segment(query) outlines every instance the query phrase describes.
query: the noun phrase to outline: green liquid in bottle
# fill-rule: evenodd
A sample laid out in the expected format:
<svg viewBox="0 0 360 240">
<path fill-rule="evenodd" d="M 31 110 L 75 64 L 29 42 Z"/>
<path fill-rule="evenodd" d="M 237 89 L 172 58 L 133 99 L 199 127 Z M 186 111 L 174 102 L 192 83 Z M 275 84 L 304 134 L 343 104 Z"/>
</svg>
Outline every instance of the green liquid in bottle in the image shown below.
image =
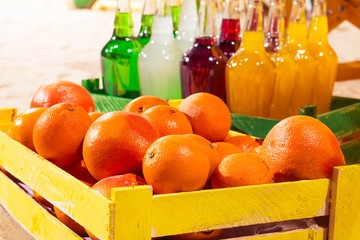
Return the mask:
<svg viewBox="0 0 360 240">
<path fill-rule="evenodd" d="M 139 54 L 142 48 L 141 44 L 133 36 L 133 25 L 131 13 L 121 13 L 117 12 L 115 17 L 114 28 L 114 32 L 112 37 L 108 43 L 103 48 L 101 52 L 101 63 L 103 83 L 103 87 L 108 95 L 119 96 L 123 97 L 134 98 L 139 96 L 139 84 L 137 60 Z"/>
<path fill-rule="evenodd" d="M 141 27 L 140 32 L 137 38 L 137 39 L 143 47 L 144 46 L 150 41 L 151 33 L 152 33 L 153 15 L 142 15 L 141 23 Z"/>
<path fill-rule="evenodd" d="M 179 21 L 180 16 L 181 6 L 173 6 L 169 9 L 171 10 L 171 14 L 173 23 L 173 30 L 174 38 L 176 37 L 179 31 L 178 27 Z"/>
</svg>

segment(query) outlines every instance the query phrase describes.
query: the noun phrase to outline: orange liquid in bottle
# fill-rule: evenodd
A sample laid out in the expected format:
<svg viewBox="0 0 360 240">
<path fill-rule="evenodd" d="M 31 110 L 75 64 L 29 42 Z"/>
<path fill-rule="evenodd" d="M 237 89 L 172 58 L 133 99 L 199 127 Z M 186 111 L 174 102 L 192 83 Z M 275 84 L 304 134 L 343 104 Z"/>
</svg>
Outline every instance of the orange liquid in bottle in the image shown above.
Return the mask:
<svg viewBox="0 0 360 240">
<path fill-rule="evenodd" d="M 261 32 L 255 32 L 247 31 L 243 33 L 242 42 L 240 48 L 233 57 L 231 57 L 226 66 L 225 76 L 226 82 L 226 89 L 227 103 L 231 112 L 246 115 L 265 117 L 269 117 L 270 113 L 270 107 L 274 84 L 274 79 L 275 77 L 273 64 L 267 55 L 263 44 L 264 40 L 264 34 Z"/>
<path fill-rule="evenodd" d="M 336 78 L 337 73 L 338 59 L 336 54 L 329 44 L 327 39 L 328 29 L 328 23 L 326 15 L 322 16 L 314 16 L 311 22 L 309 33 L 309 45 L 310 49 L 314 52 L 317 58 L 318 62 L 317 70 L 315 79 L 312 103 L 317 106 L 317 113 L 319 114 L 324 113 L 330 110 L 333 89 Z"/>
<path fill-rule="evenodd" d="M 284 38 L 284 26 L 283 5 L 281 0 L 271 0 L 269 14 L 269 19 L 265 37 L 265 47 L 268 54 L 275 65 L 275 82 L 273 94 L 270 107 L 270 118 L 277 119 L 282 119 L 288 117 L 290 113 L 290 108 L 296 74 L 296 64 L 293 58 L 289 53 L 285 45 Z"/>
<path fill-rule="evenodd" d="M 317 62 L 316 58 L 314 54 L 310 49 L 308 45 L 308 32 L 305 20 L 305 10 L 302 0 L 296 0 L 293 2 L 293 6 L 290 23 L 288 24 L 287 33 L 287 46 L 292 57 L 294 58 L 297 65 L 297 69 L 293 95 L 291 103 L 290 111 L 290 115 L 295 115 L 299 114 L 299 108 L 305 106 L 312 104 L 312 95 L 314 86 Z"/>
</svg>

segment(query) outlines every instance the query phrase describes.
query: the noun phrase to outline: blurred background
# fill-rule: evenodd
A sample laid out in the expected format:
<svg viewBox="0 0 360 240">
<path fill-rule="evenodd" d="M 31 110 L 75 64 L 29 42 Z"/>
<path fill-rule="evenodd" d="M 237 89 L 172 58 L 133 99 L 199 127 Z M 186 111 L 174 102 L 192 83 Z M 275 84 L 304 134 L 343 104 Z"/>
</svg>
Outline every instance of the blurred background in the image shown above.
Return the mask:
<svg viewBox="0 0 360 240">
<path fill-rule="evenodd" d="M 95 78 L 101 78 L 100 61 L 100 52 L 102 48 L 112 35 L 116 4 L 116 0 L 94 0 L 90 8 L 80 9 L 75 7 L 74 2 L 81 5 L 89 1 L 83 0 L 0 0 L 0 88 L 0 108 L 7 107 L 17 107 L 19 112 L 26 110 L 29 106 L 32 95 L 41 84 L 47 81 L 60 79 L 72 81 L 80 84 L 82 79 Z M 337 54 L 340 62 L 360 61 L 360 46 L 357 41 L 360 37 L 360 30 L 346 20 L 329 33 L 329 42 Z M 360 81 L 337 82 L 335 86 L 334 95 L 354 97 L 360 98 Z M 131 0 L 131 6 L 133 11 L 134 29 L 135 35 L 139 32 L 142 8 L 145 0 Z"/>
</svg>

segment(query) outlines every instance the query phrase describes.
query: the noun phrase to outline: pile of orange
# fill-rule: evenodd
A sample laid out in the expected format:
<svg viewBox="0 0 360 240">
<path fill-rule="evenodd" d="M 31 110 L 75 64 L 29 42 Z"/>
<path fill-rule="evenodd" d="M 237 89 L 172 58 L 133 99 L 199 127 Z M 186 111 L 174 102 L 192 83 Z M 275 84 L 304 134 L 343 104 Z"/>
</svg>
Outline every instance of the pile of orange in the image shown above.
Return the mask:
<svg viewBox="0 0 360 240">
<path fill-rule="evenodd" d="M 283 120 L 272 129 L 261 144 L 254 138 L 240 133 L 230 137 L 231 117 L 228 107 L 220 98 L 208 93 L 198 93 L 185 98 L 177 108 L 173 108 L 165 100 L 152 96 L 142 96 L 133 100 L 122 110 L 106 113 L 95 113 L 92 99 L 88 98 L 79 85 L 74 91 L 60 92 L 66 82 L 57 83 L 52 83 L 40 88 L 34 97 L 32 106 L 43 106 L 39 108 L 32 108 L 19 115 L 10 131 L 9 135 L 13 138 L 64 170 L 108 197 L 111 187 L 131 186 L 148 184 L 152 186 L 155 194 L 171 193 L 200 190 L 206 188 L 219 188 L 271 183 L 272 182 L 331 177 L 333 167 L 345 164 L 344 158 L 336 139 L 332 132 L 321 122 L 313 118 L 301 116 L 291 117 Z M 85 230 L 55 207 L 55 212 L 59 219 L 72 229 L 80 234 L 86 234 Z M 174 237 L 181 239 L 207 239 L 222 232 L 217 230 L 214 234 L 193 234 Z M 77 92 L 76 97 L 62 95 Z M 42 99 L 39 95 L 48 96 Z M 66 87 L 74 87 L 69 83 Z"/>
</svg>

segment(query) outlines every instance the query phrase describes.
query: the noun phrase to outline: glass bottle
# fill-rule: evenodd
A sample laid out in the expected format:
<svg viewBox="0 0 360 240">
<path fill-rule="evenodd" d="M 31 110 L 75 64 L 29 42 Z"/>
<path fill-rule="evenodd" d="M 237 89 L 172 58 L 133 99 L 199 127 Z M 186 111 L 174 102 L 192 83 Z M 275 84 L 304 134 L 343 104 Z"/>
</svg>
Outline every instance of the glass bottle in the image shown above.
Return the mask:
<svg viewBox="0 0 360 240">
<path fill-rule="evenodd" d="M 179 28 L 179 26 L 178 28 L 179 23 L 181 8 L 181 1 L 179 0 L 170 0 L 169 2 L 173 25 L 173 35 L 175 39 L 178 34 Z"/>
<path fill-rule="evenodd" d="M 316 66 L 317 62 L 314 53 L 310 50 L 307 37 L 308 35 L 308 31 L 306 23 L 304 0 L 294 0 L 290 17 L 290 21 L 287 28 L 287 33 L 286 40 L 288 49 L 292 57 L 294 58 L 297 65 L 297 69 L 295 83 L 290 111 L 290 115 L 294 115 L 299 114 L 299 108 L 303 106 L 312 105 L 312 96 L 314 85 L 316 70 Z"/>
<path fill-rule="evenodd" d="M 216 39 L 219 40 L 221 31 L 222 21 L 224 11 L 223 0 L 213 0 L 215 4 L 214 17 L 214 21 L 216 32 Z"/>
<path fill-rule="evenodd" d="M 137 59 L 142 47 L 141 45 L 134 36 L 132 16 L 130 8 L 130 0 L 118 0 L 115 18 L 113 35 L 109 41 L 103 48 L 101 51 L 101 64 L 103 84 L 106 94 L 110 95 L 134 98 L 139 96 L 139 85 L 138 72 Z"/>
<path fill-rule="evenodd" d="M 180 72 L 179 63 L 183 53 L 177 46 L 173 36 L 172 18 L 170 14 L 168 2 L 166 0 L 162 0 L 157 2 L 156 12 L 154 18 L 150 42 L 144 47 L 139 55 L 138 62 L 139 69 L 140 89 L 141 95 L 151 95 L 159 97 L 165 100 L 170 99 L 181 99 L 181 93 Z"/>
<path fill-rule="evenodd" d="M 283 0 L 271 0 L 268 18 L 268 23 L 265 35 L 265 47 L 271 59 L 275 65 L 275 82 L 273 94 L 270 107 L 270 118 L 277 119 L 282 119 L 288 117 L 290 113 L 290 106 L 294 87 L 297 67 L 295 62 L 285 45 L 284 34 L 285 25 L 283 4 Z"/>
<path fill-rule="evenodd" d="M 183 56 L 180 63 L 180 68 L 182 88 L 182 97 L 184 98 L 194 93 L 201 92 L 209 92 L 219 97 L 225 101 L 225 78 L 224 73 L 226 62 L 226 58 L 218 47 L 216 39 L 216 33 L 214 23 L 213 5 L 211 0 L 201 0 L 200 4 L 199 17 L 197 26 L 195 43 Z"/>
<path fill-rule="evenodd" d="M 153 19 L 155 13 L 156 5 L 156 0 L 145 0 L 144 5 L 144 7 L 141 19 L 141 27 L 137 39 L 143 47 L 144 46 L 150 41 L 151 33 L 152 29 Z"/>
<path fill-rule="evenodd" d="M 313 97 L 313 104 L 317 106 L 317 110 L 318 114 L 324 113 L 330 110 L 333 89 L 337 74 L 338 58 L 336 54 L 329 44 L 327 36 L 328 34 L 328 22 L 326 14 L 326 0 L 315 0 L 313 9 L 312 14 L 312 20 L 310 25 L 309 34 L 309 45 L 310 49 L 314 52 L 317 58 L 318 62 L 314 86 Z"/>
<path fill-rule="evenodd" d="M 242 36 L 242 41 L 239 50 L 229 60 L 226 66 L 226 87 L 227 103 L 231 112 L 246 115 L 264 117 L 270 117 L 270 108 L 274 84 L 275 75 L 273 63 L 267 54 L 264 45 L 264 34 L 262 28 L 262 3 L 258 0 L 249 0 L 248 8 L 248 12 L 245 23 L 245 27 Z"/>
<path fill-rule="evenodd" d="M 220 38 L 219 43 L 219 47 L 227 58 L 228 60 L 236 52 L 239 47 L 241 42 L 240 34 L 240 17 L 239 0 L 226 0 L 225 3 L 224 13 L 222 21 Z"/>
<path fill-rule="evenodd" d="M 180 49 L 184 52 L 185 52 L 194 44 L 195 38 L 196 26 L 198 19 L 197 11 L 196 2 L 195 0 L 184 0 L 181 10 L 180 14 L 179 27 L 179 32 L 176 38 L 176 42 Z"/>
</svg>

